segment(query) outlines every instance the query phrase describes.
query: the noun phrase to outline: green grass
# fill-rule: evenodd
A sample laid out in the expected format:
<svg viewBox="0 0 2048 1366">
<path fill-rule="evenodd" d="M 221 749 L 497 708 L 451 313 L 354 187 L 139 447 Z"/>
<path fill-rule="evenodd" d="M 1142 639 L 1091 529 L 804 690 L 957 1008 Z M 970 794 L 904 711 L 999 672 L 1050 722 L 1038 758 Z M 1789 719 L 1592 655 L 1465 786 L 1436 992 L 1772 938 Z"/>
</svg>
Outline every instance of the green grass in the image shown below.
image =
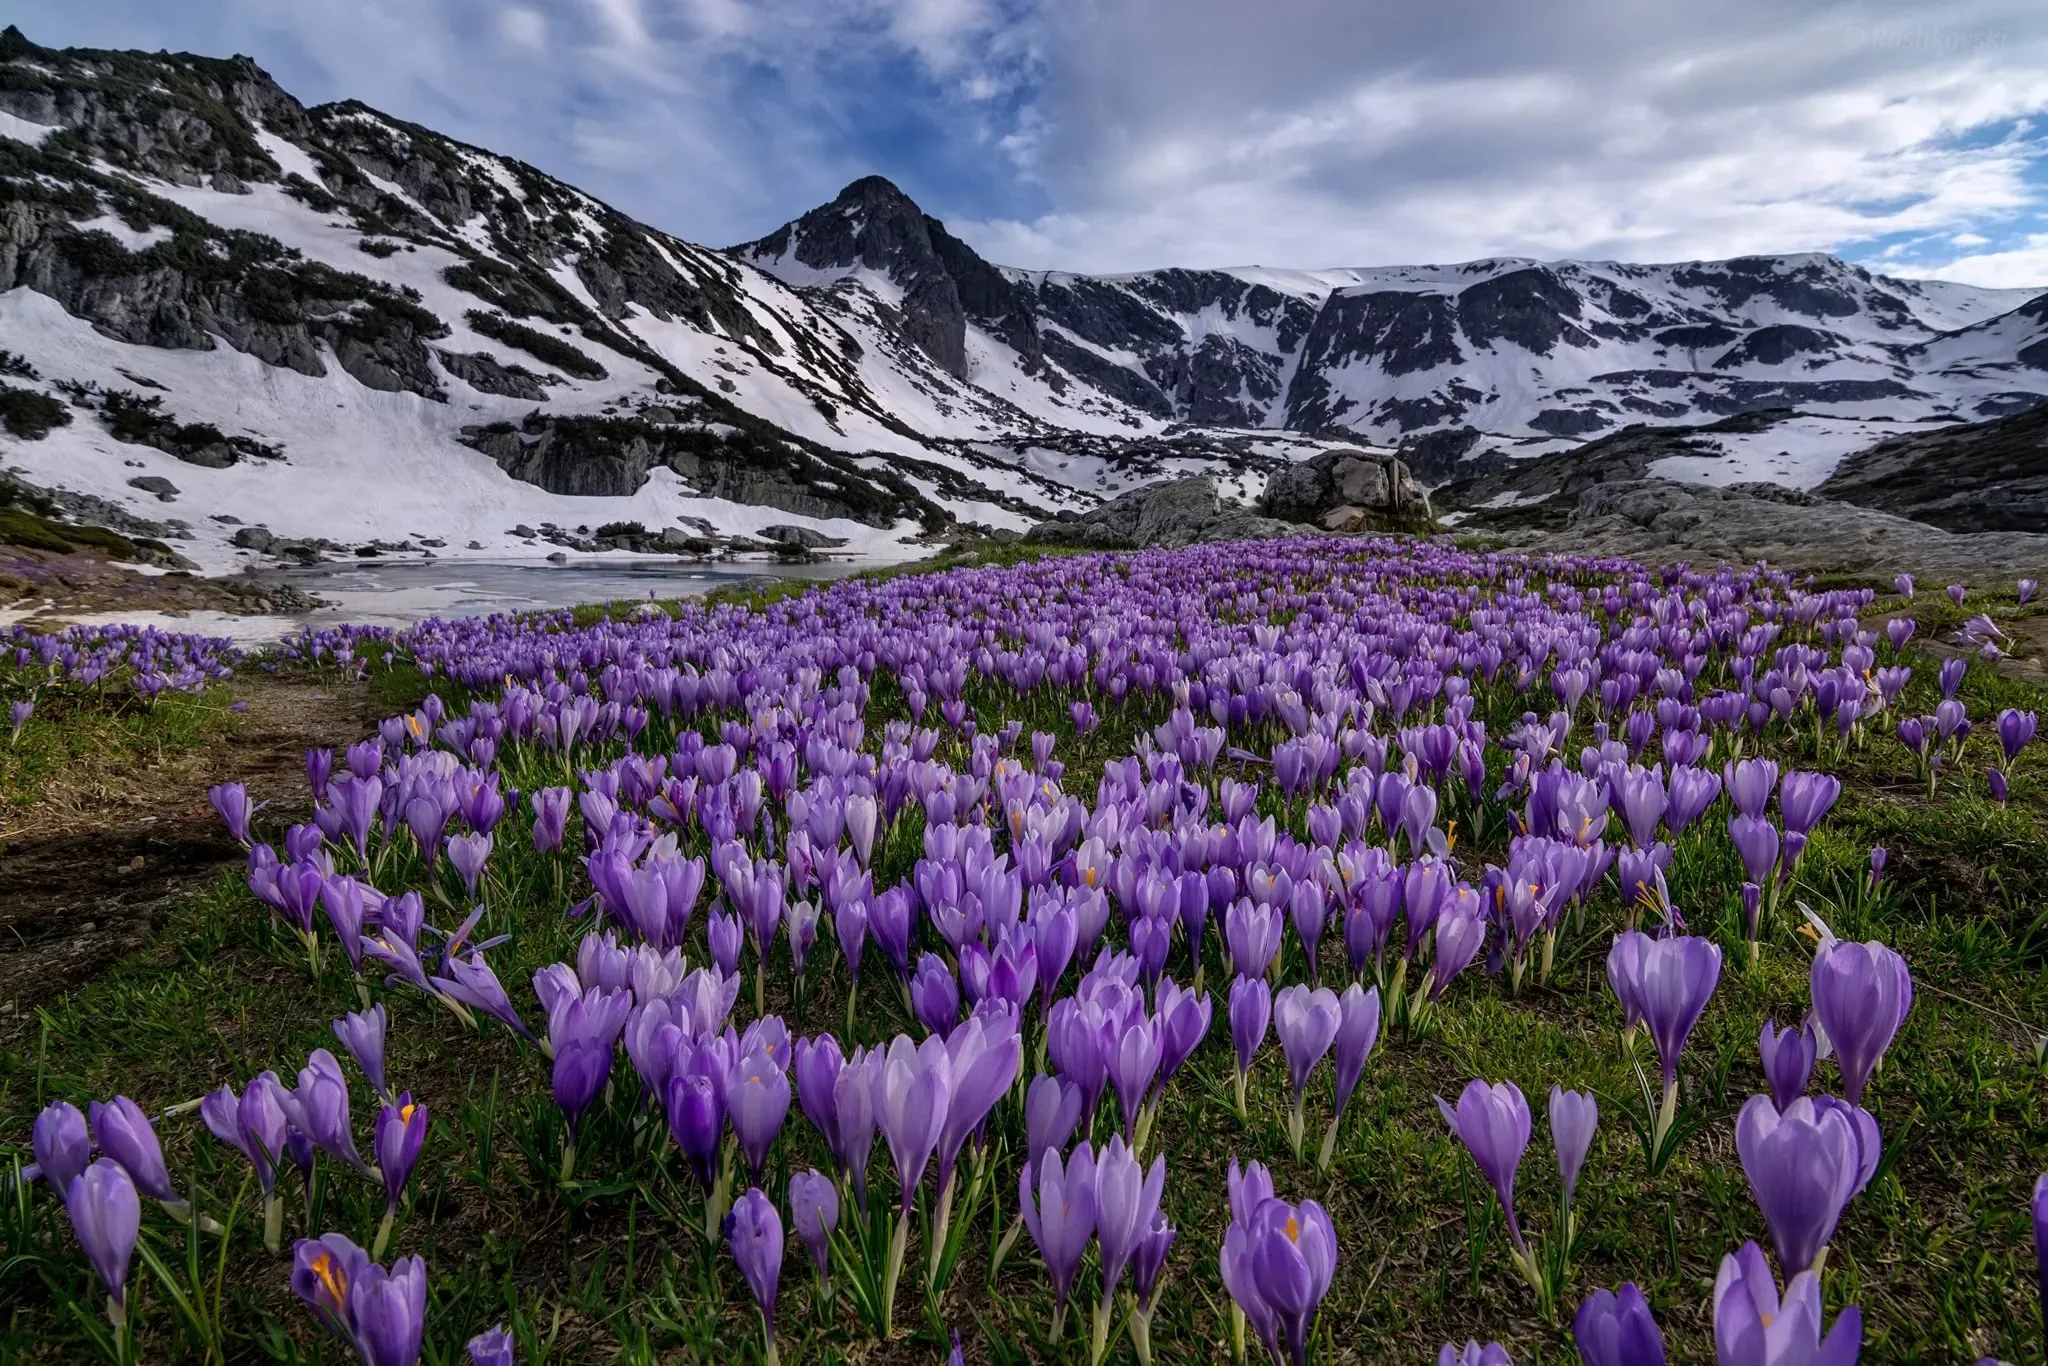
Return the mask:
<svg viewBox="0 0 2048 1366">
<path fill-rule="evenodd" d="M 219 687 L 200 695 L 168 692 L 149 703 L 122 688 L 98 689 L 82 694 L 59 688 L 42 691 L 35 699 L 35 711 L 17 739 L 10 742 L 4 721 L 0 721 L 0 807 L 29 807 L 59 780 L 89 770 L 113 777 L 223 739 L 233 730 L 234 716 L 227 709 L 233 694 Z M 21 690 L 9 690 L 9 700 Z"/>
<path fill-rule="evenodd" d="M 1730 1112 L 1761 1085 L 1754 1041 L 1765 1017 L 1789 1024 L 1805 1009 L 1807 949 L 1790 906 L 1803 899 L 1845 936 L 1881 938 L 1908 957 L 1921 990 L 1869 1097 L 1887 1143 L 1882 1174 L 1849 1208 L 1827 1261 L 1827 1303 L 1864 1307 L 1867 1361 L 2040 1360 L 2026 1198 L 2048 1159 L 2048 1121 L 2033 1043 L 2048 1015 L 2048 765 L 2035 750 L 2019 765 L 2011 808 L 1981 796 L 1990 703 L 2048 708 L 2048 692 L 1972 668 L 1963 691 L 1980 723 L 1963 776 L 1927 795 L 1888 733 L 1823 758 L 1808 731 L 1771 742 L 1785 761 L 1842 772 L 1849 790 L 1811 846 L 1756 972 L 1741 971 L 1732 858 L 1717 828 L 1682 843 L 1672 889 L 1693 927 L 1729 950 L 1728 969 L 1686 1056 L 1684 1094 L 1708 1123 L 1652 1178 L 1623 1112 L 1642 1106 L 1603 973 L 1605 941 L 1623 913 L 1609 894 L 1563 947 L 1551 982 L 1515 997 L 1475 969 L 1455 985 L 1430 1037 L 1384 1037 L 1346 1117 L 1330 1177 L 1287 1155 L 1285 1067 L 1270 1036 L 1253 1073 L 1249 1121 L 1235 1117 L 1222 996 L 1209 1041 L 1168 1089 L 1151 1148 L 1168 1162 L 1166 1213 L 1179 1230 L 1152 1338 L 1160 1362 L 1210 1362 L 1227 1354 L 1227 1306 L 1215 1262 L 1230 1157 L 1266 1160 L 1284 1197 L 1323 1200 L 1338 1229 L 1342 1259 L 1319 1329 L 1321 1362 L 1426 1361 L 1444 1339 L 1501 1339 L 1519 1363 L 1570 1361 L 1569 1310 L 1587 1290 L 1634 1279 L 1650 1295 L 1674 1362 L 1711 1361 L 1710 1291 L 1719 1256 L 1765 1231 L 1732 1150 Z M 698 1194 L 663 1130 L 636 1115 L 637 1081 L 621 1057 L 611 1098 L 587 1120 L 573 1186 L 556 1176 L 562 1132 L 541 1056 L 493 1024 L 474 1035 L 420 995 L 395 990 L 389 1078 L 430 1105 L 434 1125 L 393 1249 L 427 1257 L 434 1286 L 428 1360 L 455 1361 L 467 1336 L 509 1318 L 536 1360 L 760 1360 L 757 1323 L 731 1257 L 703 1239 Z M 288 1079 L 358 993 L 343 963 L 310 977 L 299 943 L 233 882 L 181 910 L 132 958 L 49 1009 L 0 1059 L 0 1150 L 21 1152 L 34 1112 L 47 1100 L 129 1094 L 153 1113 L 270 1066 Z M 778 1319 L 784 1362 L 937 1361 L 956 1327 L 976 1360 L 1084 1360 L 1075 1314 L 1061 1343 L 1046 1339 L 1052 1298 L 1027 1234 L 991 1277 L 988 1243 L 1013 1214 L 1021 1116 L 1014 1097 L 995 1114 L 995 1212 L 980 1208 L 950 1292 L 926 1303 L 915 1236 L 896 1315 L 906 1339 L 878 1350 L 845 1301 L 814 1310 L 807 1260 L 791 1237 Z M 288 1264 L 261 1251 L 244 1167 L 189 1115 L 160 1124 L 176 1181 L 234 1231 L 204 1242 L 205 1327 L 183 1323 L 160 1280 L 137 1265 L 139 1339 L 144 1360 L 248 1359 L 341 1360 L 285 1289 Z M 1446 1135 L 1433 1103 L 1476 1076 L 1520 1083 L 1540 1115 L 1518 1194 L 1525 1228 L 1549 1236 L 1558 1186 L 1540 1108 L 1551 1084 L 1593 1089 L 1601 1097 L 1602 1126 L 1580 1186 L 1578 1263 L 1558 1322 L 1544 1322 L 1505 1260 L 1505 1231 L 1469 1159 Z M 41 1188 L 0 1212 L 0 1354 L 47 1362 L 86 1359 L 97 1297 L 58 1210 Z M 581 929 L 561 913 L 588 889 L 573 861 L 533 855 L 523 803 L 501 825 L 483 932 L 513 935 L 492 962 L 530 1023 L 532 969 L 572 954 Z M 1047 692 L 1022 700 L 977 677 L 967 695 L 985 730 L 1012 718 L 1058 734 L 1067 790 L 1090 798 L 1102 767 L 1166 714 L 1160 700 L 1106 708 L 1103 729 L 1082 741 Z M 286 1237 L 334 1229 L 368 1243 L 383 1197 L 324 1161 L 309 1202 L 287 1181 Z M 840 1029 L 846 1014 L 842 970 L 824 929 L 799 1004 L 781 944 L 768 998 L 797 1034 Z M 872 1043 L 914 1028 L 871 947 L 853 1038 Z M 463 901 L 446 868 L 428 876 L 401 839 L 377 874 L 381 887 L 429 886 L 432 922 L 452 924 Z M 794 1103 L 766 1183 L 779 1198 L 790 1172 L 826 1158 Z M 878 886 L 909 875 L 921 836 L 911 818 L 877 851 Z M 515 751 L 506 780 L 528 791 L 569 777 L 561 760 Z M 184 1267 L 183 1233 L 152 1209 L 144 1224 L 167 1265 Z M 1332 1100 L 1325 1066 L 1307 1101 L 1311 1151 Z M 877 678 L 868 732 L 903 710 L 893 683 Z M 1870 843 L 1892 853 L 1880 896 L 1862 889 Z M 1484 846 L 1459 848 L 1470 873 L 1501 856 L 1497 819 Z M 378 684 L 401 706 L 421 683 L 394 670 Z M 1342 948 L 1334 933 L 1324 945 L 1323 980 L 1342 983 Z M 1488 690 L 1481 714 L 1512 717 L 1524 699 Z M 373 1102 L 358 1080 L 355 1133 L 366 1149 Z M 1933 671 L 1922 657 L 1908 709 L 1926 710 Z M 1212 994 L 1226 978 L 1213 933 L 1203 968 Z M 879 1143 L 870 1184 L 890 1190 L 890 1165 Z M 1306 975 L 1290 936 L 1282 981 Z M 1104 1101 L 1097 1137 L 1116 1125 L 1114 1100 Z M 1077 1309 L 1093 1302 L 1092 1269 L 1077 1289 Z M 688 953 L 703 959 L 700 909 Z M 642 750 L 669 743 L 658 720 Z M 751 1015 L 751 966 L 738 1017 Z"/>
</svg>

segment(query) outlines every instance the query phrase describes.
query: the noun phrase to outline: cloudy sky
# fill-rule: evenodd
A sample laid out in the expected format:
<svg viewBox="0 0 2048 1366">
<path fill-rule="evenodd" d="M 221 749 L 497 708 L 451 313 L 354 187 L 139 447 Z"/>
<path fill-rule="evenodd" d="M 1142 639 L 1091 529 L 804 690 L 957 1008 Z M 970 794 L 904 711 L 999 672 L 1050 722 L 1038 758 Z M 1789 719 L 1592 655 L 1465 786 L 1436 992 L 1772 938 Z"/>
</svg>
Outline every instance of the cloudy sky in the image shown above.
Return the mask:
<svg viewBox="0 0 2048 1366">
<path fill-rule="evenodd" d="M 1665 260 L 1823 249 L 1890 271 L 2001 285 L 2048 285 L 2048 7 L 2037 0 L 1955 0 L 1829 5 L 1782 0 L 986 0 L 15 0 L 13 18 L 39 43 L 250 53 L 307 103 L 353 97 L 543 168 L 669 231 L 716 246 L 760 236 L 865 173 L 886 174 L 991 258 L 1015 265 L 1112 272 L 1164 265 L 1374 265 L 1514 255 Z"/>
</svg>

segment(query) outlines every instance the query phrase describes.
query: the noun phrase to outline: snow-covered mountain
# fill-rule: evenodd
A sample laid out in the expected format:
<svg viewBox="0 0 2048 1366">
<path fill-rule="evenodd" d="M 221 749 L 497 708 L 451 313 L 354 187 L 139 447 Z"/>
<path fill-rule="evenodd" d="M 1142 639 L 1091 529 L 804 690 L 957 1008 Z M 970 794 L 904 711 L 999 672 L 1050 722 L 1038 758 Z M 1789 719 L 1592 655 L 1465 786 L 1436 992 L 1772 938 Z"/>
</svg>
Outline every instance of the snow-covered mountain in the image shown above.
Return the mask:
<svg viewBox="0 0 2048 1366">
<path fill-rule="evenodd" d="M 822 207 L 733 253 L 810 295 L 821 310 L 893 319 L 896 332 L 947 373 L 987 385 L 1048 423 L 1085 428 L 1158 424 L 1354 433 L 1384 445 L 1410 445 L 1425 476 L 1446 477 L 1461 456 L 1544 454 L 1633 423 L 1709 422 L 1743 412 L 1792 407 L 1843 431 L 1835 455 L 1868 443 L 1859 424 L 1966 420 L 2021 410 L 2048 397 L 2048 302 L 2038 292 L 1882 277 L 1828 256 L 1811 254 L 1664 265 L 1500 259 L 1454 265 L 1296 271 L 1266 269 L 1168 270 L 1104 277 L 992 268 L 883 179 L 867 178 Z"/>
<path fill-rule="evenodd" d="M 0 38 L 0 467 L 170 537 L 208 568 L 253 557 L 270 539 L 501 554 L 598 543 L 675 548 L 719 535 L 890 550 L 956 523 L 1013 528 L 1165 474 L 1216 471 L 1249 495 L 1272 469 L 1335 445 L 1403 445 L 1425 479 L 1440 480 L 1510 456 L 1549 453 L 1632 422 L 1695 423 L 1770 408 L 1798 408 L 1813 482 L 1878 433 L 2021 410 L 2048 397 L 2048 298 L 1885 277 L 1818 255 L 1657 266 L 1516 261 L 1350 270 L 1165 270 L 1110 278 L 1020 271 L 989 264 L 885 180 L 870 178 L 759 241 L 714 251 L 640 223 L 531 167 L 349 102 L 306 109 L 248 60 L 39 48 L 10 27 Z"/>
</svg>

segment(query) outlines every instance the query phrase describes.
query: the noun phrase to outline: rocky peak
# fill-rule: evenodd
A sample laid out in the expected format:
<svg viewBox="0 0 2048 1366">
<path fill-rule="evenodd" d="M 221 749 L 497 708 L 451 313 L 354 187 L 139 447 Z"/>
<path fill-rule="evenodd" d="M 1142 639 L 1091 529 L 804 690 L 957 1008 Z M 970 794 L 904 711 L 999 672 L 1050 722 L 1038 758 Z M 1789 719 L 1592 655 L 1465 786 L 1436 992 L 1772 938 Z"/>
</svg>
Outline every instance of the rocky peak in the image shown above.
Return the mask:
<svg viewBox="0 0 2048 1366">
<path fill-rule="evenodd" d="M 842 274 L 864 269 L 882 275 L 903 292 L 897 306 L 899 333 L 957 378 L 967 378 L 966 330 L 970 320 L 1016 349 L 1028 370 L 1036 368 L 1040 354 L 1039 336 L 1029 303 L 1004 274 L 955 237 L 892 182 L 876 174 L 851 182 L 832 200 L 757 241 L 730 249 L 736 255 L 794 283 L 813 283 L 819 273 Z"/>
</svg>

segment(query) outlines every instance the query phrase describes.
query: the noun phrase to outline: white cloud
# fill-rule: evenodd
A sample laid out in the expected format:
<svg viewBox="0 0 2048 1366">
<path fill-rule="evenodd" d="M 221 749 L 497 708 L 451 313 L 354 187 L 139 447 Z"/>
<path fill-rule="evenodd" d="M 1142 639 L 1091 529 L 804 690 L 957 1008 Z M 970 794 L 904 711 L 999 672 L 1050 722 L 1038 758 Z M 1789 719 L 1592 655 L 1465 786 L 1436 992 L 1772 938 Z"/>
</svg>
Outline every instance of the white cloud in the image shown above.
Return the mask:
<svg viewBox="0 0 2048 1366">
<path fill-rule="evenodd" d="M 2014 246 L 1995 252 L 1964 255 L 1937 266 L 1896 270 L 1898 274 L 1952 280 L 1993 287 L 2038 286 L 2048 282 L 2048 233 L 2032 233 Z"/>
<path fill-rule="evenodd" d="M 25 0 L 24 24 L 39 41 L 251 51 L 309 100 L 352 96 L 539 165 L 669 230 L 714 244 L 755 237 L 869 172 L 892 176 L 993 259 L 1015 265 L 1110 271 L 1169 264 L 1347 265 L 1518 255 L 1677 259 L 1792 250 L 1855 250 L 1932 272 L 2038 271 L 2037 246 L 2016 244 L 2043 221 L 2042 159 L 2048 152 L 2048 15 L 2035 0 L 1849 0 L 1816 10 L 1771 0 L 1432 0 L 862 0 L 358 0 L 343 8 L 280 0 L 103 0 L 92 6 Z"/>
<path fill-rule="evenodd" d="M 547 34 L 546 18 L 537 10 L 515 5 L 504 12 L 500 20 L 500 30 L 509 41 L 538 51 L 545 49 Z"/>
</svg>

